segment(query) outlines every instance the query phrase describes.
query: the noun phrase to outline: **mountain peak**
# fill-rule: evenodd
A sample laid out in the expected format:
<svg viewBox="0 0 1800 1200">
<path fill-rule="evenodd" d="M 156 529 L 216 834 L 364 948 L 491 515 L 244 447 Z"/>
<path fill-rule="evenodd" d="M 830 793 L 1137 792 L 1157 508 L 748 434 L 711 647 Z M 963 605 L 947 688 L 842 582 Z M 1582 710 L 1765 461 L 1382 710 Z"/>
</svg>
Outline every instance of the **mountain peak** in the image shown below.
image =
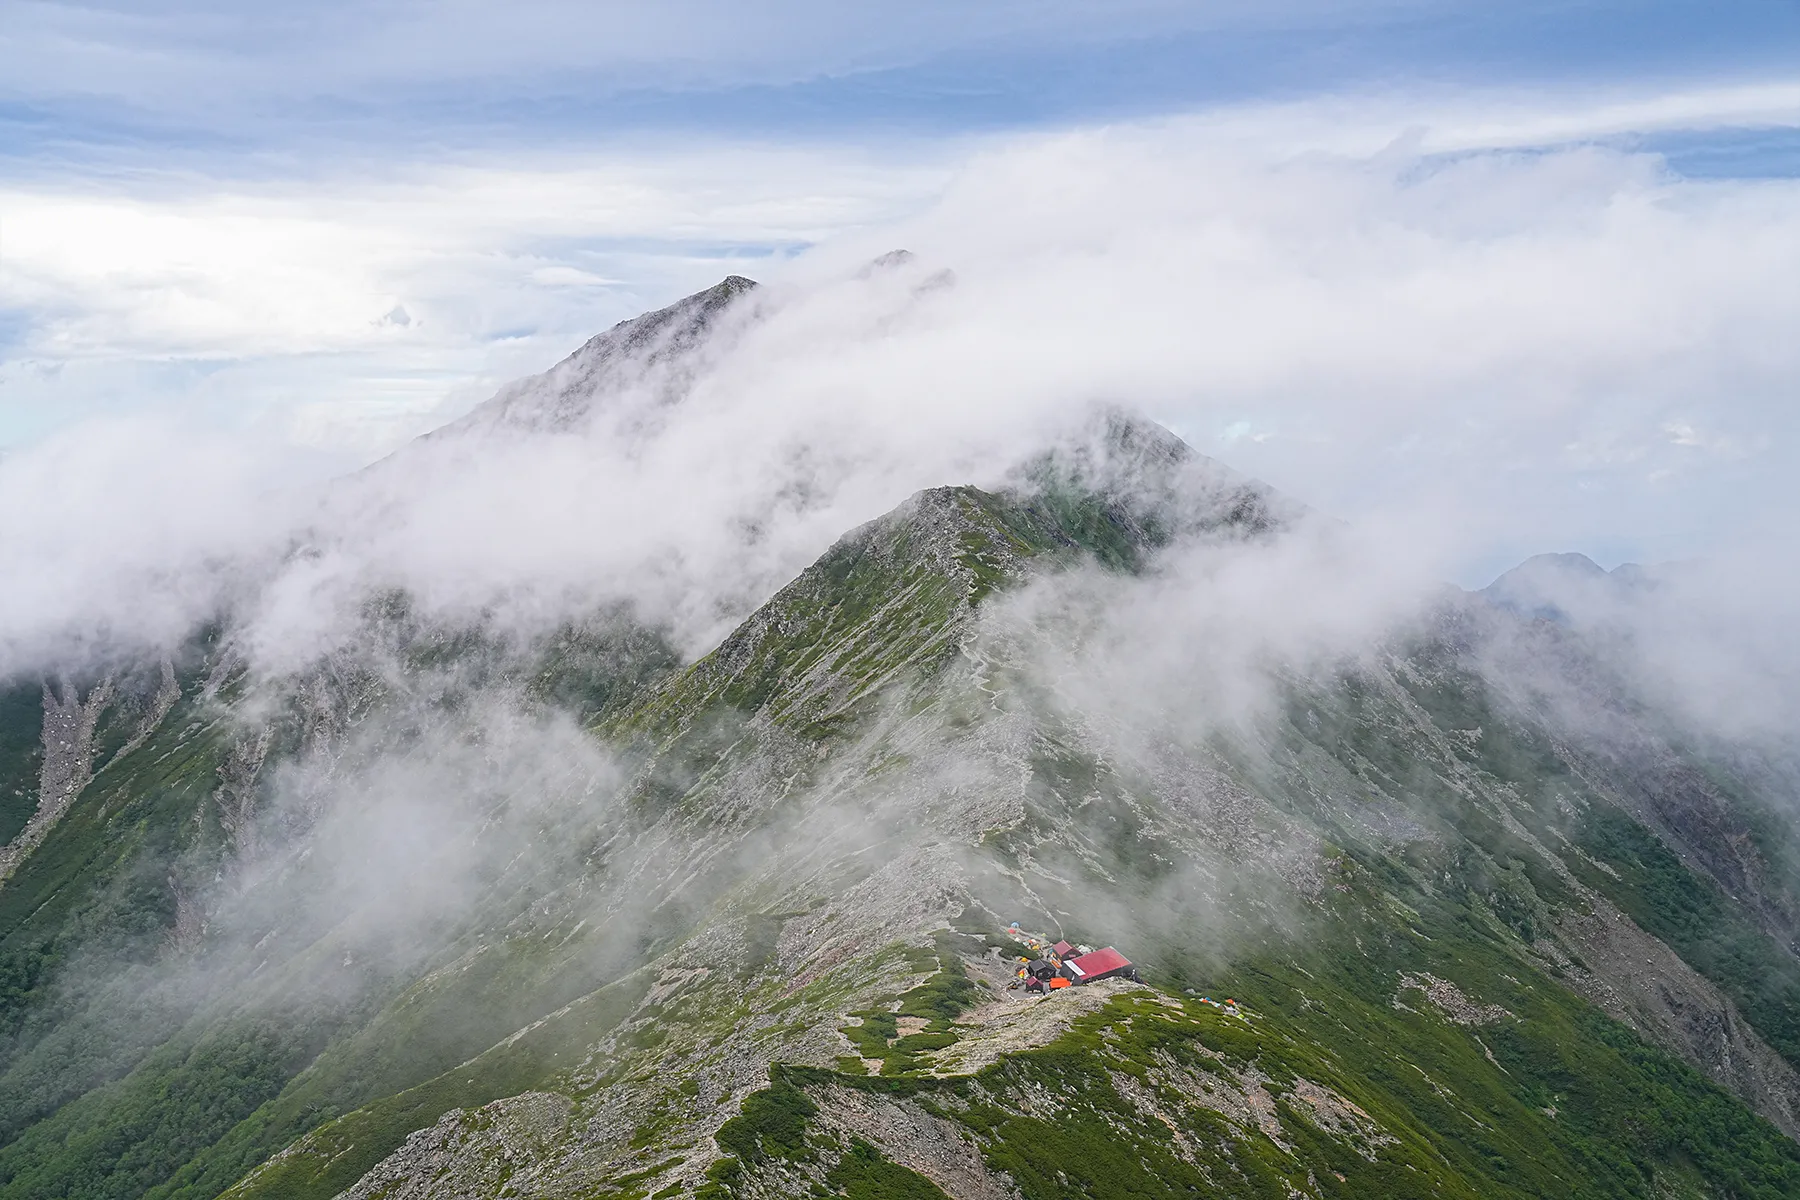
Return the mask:
<svg viewBox="0 0 1800 1200">
<path fill-rule="evenodd" d="M 916 257 L 912 252 L 903 248 L 896 248 L 880 255 L 871 260 L 858 275 L 865 278 L 878 272 L 905 266 L 915 261 Z"/>
<path fill-rule="evenodd" d="M 1478 593 L 1495 606 L 1525 616 L 1564 623 L 1575 615 L 1617 598 L 1642 580 L 1644 570 L 1633 563 L 1610 573 L 1584 554 L 1571 552 L 1537 554 L 1505 572 Z"/>
<path fill-rule="evenodd" d="M 1060 520 L 1084 523 L 1098 520 L 1127 534 L 1129 551 L 1117 565 L 1138 565 L 1143 553 L 1176 538 L 1203 535 L 1255 536 L 1269 533 L 1304 516 L 1306 507 L 1198 452 L 1169 429 L 1121 405 L 1101 405 L 1075 433 L 1023 465 L 1013 486 L 1054 507 L 1070 505 L 1093 510 L 1084 518 L 1072 511 L 1057 514 Z"/>
<path fill-rule="evenodd" d="M 743 299 L 761 286 L 750 278 L 735 274 L 666 306 L 619 323 L 592 338 L 545 373 L 516 382 L 428 438 L 459 431 L 511 429 L 532 432 L 560 432 L 578 428 L 591 418 L 599 401 L 647 384 L 660 400 L 677 398 L 688 376 L 680 366 L 720 329 L 727 313 L 735 311 Z"/>
</svg>

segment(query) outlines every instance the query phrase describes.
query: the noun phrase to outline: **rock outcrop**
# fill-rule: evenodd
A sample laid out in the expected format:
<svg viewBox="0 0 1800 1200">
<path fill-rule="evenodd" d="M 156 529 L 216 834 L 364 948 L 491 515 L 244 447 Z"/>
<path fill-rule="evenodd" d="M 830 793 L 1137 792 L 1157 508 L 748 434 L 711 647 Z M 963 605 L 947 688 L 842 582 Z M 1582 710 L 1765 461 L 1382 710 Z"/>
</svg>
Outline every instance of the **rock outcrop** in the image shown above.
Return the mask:
<svg viewBox="0 0 1800 1200">
<path fill-rule="evenodd" d="M 91 687 L 84 698 L 74 683 L 63 677 L 54 690 L 48 680 L 43 683 L 42 761 L 36 809 L 23 830 L 0 851 L 0 884 L 11 877 L 25 858 L 41 844 L 92 779 L 94 767 L 94 736 L 97 724 L 114 691 L 110 674 Z"/>
</svg>

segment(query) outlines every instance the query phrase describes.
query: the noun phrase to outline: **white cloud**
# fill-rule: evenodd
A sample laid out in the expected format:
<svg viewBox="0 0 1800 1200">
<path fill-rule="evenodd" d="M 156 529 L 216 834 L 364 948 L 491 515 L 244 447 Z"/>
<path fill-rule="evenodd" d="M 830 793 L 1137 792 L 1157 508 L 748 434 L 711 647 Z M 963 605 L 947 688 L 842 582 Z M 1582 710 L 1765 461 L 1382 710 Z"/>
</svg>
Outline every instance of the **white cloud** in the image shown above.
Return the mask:
<svg viewBox="0 0 1800 1200">
<path fill-rule="evenodd" d="M 674 417 L 649 408 L 662 433 L 489 447 L 468 467 L 408 477 L 328 529 L 331 579 L 400 581 L 452 607 L 531 595 L 552 606 L 622 589 L 681 619 L 696 643 L 796 571 L 840 533 L 925 485 L 987 479 L 1046 428 L 1097 399 L 1130 402 L 1311 504 L 1360 521 L 1410 518 L 1434 546 L 1561 548 L 1606 535 L 1652 557 L 1694 554 L 1726 529 L 1766 531 L 1792 521 L 1795 381 L 1800 381 L 1800 184 L 1683 181 L 1650 157 L 1594 147 L 1425 159 L 1391 151 L 1362 159 L 1247 144 L 1205 118 L 977 143 L 953 179 L 928 155 L 892 168 L 828 149 L 646 158 L 609 168 L 449 169 L 376 185 L 80 200 L 65 211 L 35 192 L 19 208 L 47 232 L 8 264 L 5 288 L 55 313 L 36 348 L 68 347 L 68 367 L 152 354 L 239 355 L 205 381 L 208 412 L 253 403 L 262 423 L 306 444 L 369 447 L 416 427 L 436 390 L 534 359 L 537 366 L 648 300 L 564 283 L 570 272 L 642 279 L 580 239 L 823 240 L 820 250 L 771 269 L 773 315 L 719 358 Z M 99 620 L 120 592 L 94 582 L 60 609 L 14 608 L 14 627 Z M 695 254 L 662 260 L 667 292 L 711 282 L 735 265 Z M 917 270 L 856 281 L 856 267 L 898 244 L 920 253 Z M 85 535 L 25 488 L 58 544 L 80 556 Z M 198 525 L 169 552 L 174 570 L 206 540 Z M 956 286 L 912 292 L 938 266 L 955 268 Z M 299 612 L 332 587 L 294 577 Z M 74 578 L 111 569 L 103 538 Z M 25 571 L 37 544 L 19 542 L 6 562 Z M 45 471 L 27 451 L 0 470 Z"/>
<path fill-rule="evenodd" d="M 301 513 L 294 488 L 300 463 L 280 446 L 159 420 L 133 419 L 86 424 L 54 435 L 24 453 L 0 459 L 0 505 L 10 516 L 0 527 L 0 562 L 8 584 L 0 593 L 0 675 L 87 650 L 171 644 L 230 596 L 266 573 L 286 531 Z"/>
<path fill-rule="evenodd" d="M 100 182 L 0 185 L 0 309 L 24 316 L 24 329 L 2 365 L 11 385 L 0 399 L 0 439 L 100 411 L 197 400 L 226 422 L 272 409 L 287 412 L 300 440 L 377 453 L 412 432 L 443 402 L 469 404 L 507 379 L 542 367 L 596 331 L 736 270 L 763 274 L 770 251 L 805 244 L 848 226 L 889 220 L 942 185 L 947 169 L 924 156 L 877 163 L 853 150 L 739 146 L 510 166 L 401 166 L 385 178 L 253 184 L 142 176 Z M 202 381 L 162 365 L 186 359 L 213 363 Z"/>
<path fill-rule="evenodd" d="M 1412 86 L 1388 95 L 1361 93 L 1328 98 L 1311 97 L 1287 103 L 1256 102 L 1220 107 L 1197 119 L 1216 136 L 1246 147 L 1303 145 L 1335 154 L 1387 156 L 1402 159 L 1419 154 L 1448 154 L 1485 150 L 1537 148 L 1647 134 L 1800 127 L 1800 80 L 1774 75 L 1759 79 L 1698 82 L 1682 87 L 1658 88 L 1635 82 L 1587 85 L 1556 90 Z"/>
<path fill-rule="evenodd" d="M 535 269 L 531 275 L 532 282 L 545 286 L 560 287 L 615 287 L 624 285 L 624 281 L 565 266 L 552 266 Z"/>
<path fill-rule="evenodd" d="M 1762 340 L 1800 313 L 1787 281 L 1800 266 L 1800 211 L 1793 186 L 1724 187 L 1671 180 L 1643 158 L 1598 150 L 1415 166 L 1315 160 L 1269 164 L 1163 128 L 1069 135 L 998 150 L 970 167 L 941 204 L 914 220 L 835 242 L 774 290 L 775 313 L 722 356 L 665 430 L 648 443 L 574 440 L 489 448 L 455 475 L 453 497 L 411 480 L 399 510 L 357 553 L 460 604 L 507 579 L 553 595 L 608 579 L 681 618 L 696 644 L 793 573 L 840 532 L 926 485 L 988 478 L 1050 426 L 1098 399 L 1132 402 L 1192 433 L 1244 424 L 1270 436 L 1234 440 L 1223 454 L 1302 498 L 1361 521 L 1407 525 L 1448 562 L 1451 529 L 1466 543 L 1627 520 L 1672 447 L 1662 430 L 1671 412 L 1703 407 L 1725 425 L 1752 427 L 1800 376 L 1800 350 L 1774 350 Z M 922 256 L 908 283 L 850 280 L 857 265 L 898 241 Z M 1547 479 L 1570 479 L 1567 445 L 1597 446 L 1576 466 L 1609 482 L 1580 512 Z M 1674 490 L 1674 500 L 1712 522 L 1763 497 Z M 938 264 L 954 264 L 958 283 L 913 297 L 907 290 Z M 763 534 L 749 545 L 734 530 L 752 516 Z M 799 486 L 810 498 L 804 507 L 782 500 Z"/>
<path fill-rule="evenodd" d="M 617 280 L 579 264 L 604 258 L 631 264 L 638 289 L 666 288 L 676 281 L 710 282 L 718 262 L 682 261 L 683 247 L 741 244 L 751 248 L 809 242 L 849 225 L 888 218 L 942 183 L 943 168 L 903 161 L 876 165 L 856 153 L 768 148 L 691 150 L 684 156 L 494 168 L 447 166 L 406 170 L 382 182 L 298 181 L 281 186 L 205 185 L 142 177 L 126 183 L 0 188 L 0 303 L 36 317 L 25 351 L 36 357 L 175 355 L 239 358 L 256 355 L 329 353 L 423 340 L 441 353 L 518 326 L 568 328 L 566 285 L 605 286 Z M 621 318 L 644 303 L 630 294 L 611 301 Z M 660 256 L 628 249 L 648 239 L 667 247 Z M 398 308 L 409 313 L 407 323 L 386 319 Z"/>
</svg>

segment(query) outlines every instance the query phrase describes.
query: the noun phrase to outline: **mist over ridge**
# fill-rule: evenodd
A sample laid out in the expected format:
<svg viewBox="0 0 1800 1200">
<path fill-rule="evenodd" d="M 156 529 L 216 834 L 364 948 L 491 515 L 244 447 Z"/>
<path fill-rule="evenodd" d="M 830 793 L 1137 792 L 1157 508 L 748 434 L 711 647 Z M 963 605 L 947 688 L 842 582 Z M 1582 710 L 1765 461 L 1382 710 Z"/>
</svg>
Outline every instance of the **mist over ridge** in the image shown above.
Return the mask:
<svg viewBox="0 0 1800 1200">
<path fill-rule="evenodd" d="M 297 596 L 345 575 L 388 575 L 427 602 L 478 606 L 527 591 L 554 608 L 571 591 L 666 589 L 653 603 L 698 651 L 846 529 L 922 487 L 997 478 L 1012 455 L 1096 402 L 1118 402 L 1162 418 L 1208 452 L 1356 524 L 1393 527 L 1394 553 L 1435 557 L 1434 574 L 1476 586 L 1529 553 L 1634 528 L 1643 560 L 1725 554 L 1765 572 L 1791 540 L 1782 493 L 1761 465 L 1784 436 L 1777 396 L 1790 368 L 1779 332 L 1796 243 L 1781 185 L 1702 184 L 1669 176 L 1654 157 L 1591 147 L 1536 155 L 1254 154 L 1232 132 L 1189 121 L 1046 136 L 997 149 L 965 169 L 942 201 L 912 219 L 834 241 L 774 272 L 762 295 L 771 317 L 703 354 L 679 420 L 664 422 L 649 394 L 667 383 L 623 382 L 618 421 L 487 452 L 460 477 L 448 463 L 318 498 L 290 447 L 266 429 L 249 436 L 146 417 L 65 433 L 7 456 L 0 486 L 34 517 L 9 529 L 0 551 L 24 584 L 8 598 L 4 626 L 13 657 L 74 631 L 152 624 L 164 642 L 235 586 L 223 564 L 310 547 L 309 569 L 287 571 Z M 864 277 L 861 267 L 898 243 L 918 252 L 917 264 Z M 947 268 L 957 283 L 913 294 L 926 277 Z M 1748 482 L 1721 493 L 1714 484 L 1741 467 Z"/>
<path fill-rule="evenodd" d="M 0 0 L 0 1200 L 1792 1200 L 1800 1196 L 1800 638 L 1800 9 L 1779 0 L 1499 6 L 1456 0 L 778 4 L 412 3 Z"/>
<path fill-rule="evenodd" d="M 1610 151 L 1447 164 L 1425 175 L 1321 162 L 1222 165 L 1197 196 L 1175 194 L 1154 144 L 1074 137 L 1001 159 L 916 226 L 917 255 L 836 248 L 772 283 L 740 276 L 596 335 L 560 362 L 355 472 L 292 488 L 233 437 L 186 440 L 148 422 L 73 431 L 0 464 L 6 498 L 58 497 L 0 551 L 33 566 L 2 608 L 6 804 L 0 976 L 12 983 L 0 1052 L 0 1196 L 787 1195 L 881 1179 L 923 1196 L 1055 1196 L 1131 1180 L 1222 1193 L 1533 1195 L 1566 1178 L 1602 1194 L 1787 1194 L 1800 1185 L 1800 875 L 1790 566 L 1755 536 L 1697 568 L 1604 572 L 1587 558 L 1532 560 L 1481 593 L 1444 583 L 1471 526 L 1466 506 L 1340 519 L 1302 489 L 1268 485 L 1142 415 L 1208 388 L 1235 404 L 1320 387 L 1343 420 L 1458 441 L 1430 412 L 1443 388 L 1468 387 L 1474 426 L 1523 395 L 1527 426 L 1561 427 L 1554 348 L 1638 383 L 1707 366 L 1741 335 L 1725 321 L 1643 364 L 1640 329 L 1714 301 L 1627 296 L 1629 271 L 1584 276 L 1656 234 L 1704 246 L 1746 200 L 1686 192 Z M 1015 988 L 1015 919 L 1037 936 L 1120 946 L 1144 973 L 1035 997 Z M 1044 174 L 1087 177 L 1099 163 L 1144 186 L 1055 192 L 1003 229 L 965 219 Z M 1392 328 L 1344 307 L 1377 261 L 1411 246 L 1415 269 L 1386 281 Z M 1506 201 L 1569 188 L 1587 198 L 1547 224 L 1515 217 Z M 1316 452 L 1346 473 L 1380 471 L 1379 438 Z M 1159 285 L 1141 299 L 1118 292 L 1120 255 Z M 1760 386 L 1784 378 L 1779 348 L 1744 368 Z M 1579 276 L 1588 290 L 1551 313 L 1534 307 Z M 1439 290 L 1445 254 L 1482 283 Z M 1550 277 L 1506 292 L 1521 253 Z M 1232 438 L 1251 455 L 1277 403 Z M 1049 1170 L 1028 1149 L 1074 1129 Z M 1361 244 L 1314 244 L 1348 217 Z M 1543 378 L 1493 382 L 1534 354 Z M 1785 254 L 1785 212 L 1763 230 Z"/>
</svg>

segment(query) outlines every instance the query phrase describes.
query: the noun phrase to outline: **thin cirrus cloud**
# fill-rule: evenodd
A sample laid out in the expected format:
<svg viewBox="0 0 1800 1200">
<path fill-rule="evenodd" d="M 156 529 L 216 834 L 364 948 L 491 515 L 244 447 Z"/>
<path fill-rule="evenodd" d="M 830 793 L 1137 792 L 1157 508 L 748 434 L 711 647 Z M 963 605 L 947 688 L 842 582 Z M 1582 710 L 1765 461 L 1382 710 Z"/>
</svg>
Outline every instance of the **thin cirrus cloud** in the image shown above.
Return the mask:
<svg viewBox="0 0 1800 1200">
<path fill-rule="evenodd" d="M 148 106 L 180 107 L 221 94 L 286 98 L 391 93 L 448 82 L 531 91 L 548 83 L 567 89 L 578 72 L 591 73 L 585 88 L 702 88 L 782 82 L 911 64 L 970 48 L 1041 52 L 1064 46 L 1114 43 L 1178 33 L 1355 26 L 1467 10 L 1471 5 L 1430 0 L 1398 0 L 1342 6 L 1299 0 L 1277 2 L 1134 0 L 1101 8 L 1062 0 L 1005 0 L 973 7 L 939 2 L 845 6 L 794 0 L 750 7 L 711 0 L 682 0 L 660 5 L 533 0 L 504 6 L 469 3 L 328 3 L 245 7 L 204 3 L 102 4 L 10 3 L 1 53 L 11 93 L 41 96 L 108 96 Z"/>
<path fill-rule="evenodd" d="M 1367 0 L 1357 3 L 1137 0 L 1098 7 L 1065 1 L 835 5 L 799 0 L 752 6 L 693 0 L 654 6 L 538 0 L 503 6 L 470 2 L 242 6 L 191 2 L 94 5 L 9 1 L 0 5 L 0 150 L 59 153 L 72 143 L 201 160 L 223 149 L 250 158 L 278 149 L 278 159 L 385 154 L 393 144 L 539 148 L 651 129 L 775 136 L 902 128 L 939 133 L 1137 117 L 1228 102 L 1425 85 L 1562 87 L 1575 82 L 1678 83 L 1779 74 L 1800 50 L 1800 14 L 1778 0 L 1746 0 L 1726 12 L 1687 0 L 1649 5 L 1612 0 L 1496 6 L 1457 0 Z"/>
</svg>

